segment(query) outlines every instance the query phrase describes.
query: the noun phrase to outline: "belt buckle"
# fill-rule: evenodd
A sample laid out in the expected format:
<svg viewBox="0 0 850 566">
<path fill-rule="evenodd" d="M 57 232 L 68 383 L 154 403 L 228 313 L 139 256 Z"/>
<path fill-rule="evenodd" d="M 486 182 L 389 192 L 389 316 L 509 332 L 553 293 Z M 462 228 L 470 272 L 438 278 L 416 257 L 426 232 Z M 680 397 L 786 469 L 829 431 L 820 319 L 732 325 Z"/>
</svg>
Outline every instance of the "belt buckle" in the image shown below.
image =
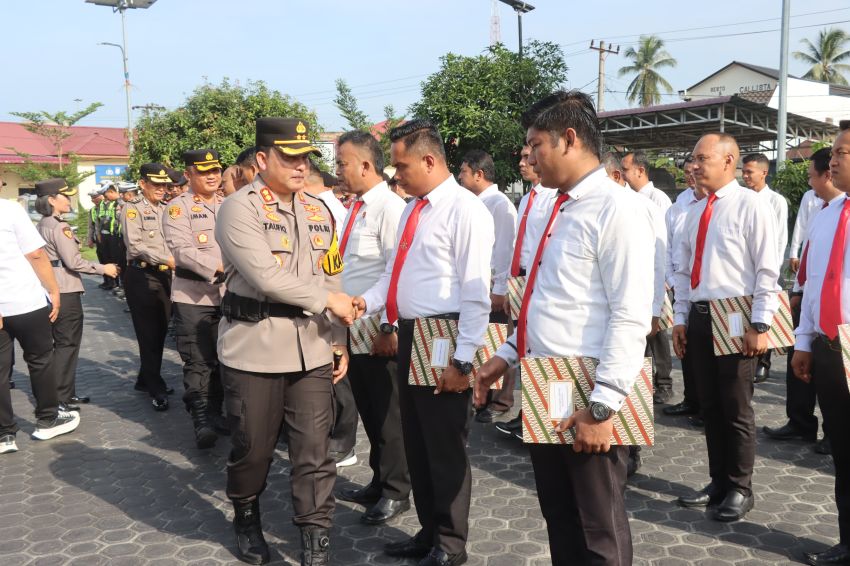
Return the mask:
<svg viewBox="0 0 850 566">
<path fill-rule="evenodd" d="M 163 272 L 167 271 L 169 269 L 168 265 L 162 264 L 161 264 L 157 266 L 158 271 Z"/>
<path fill-rule="evenodd" d="M 148 266 L 147 262 L 143 261 L 139 261 L 139 267 L 143 268 L 143 269 L 148 267 Z"/>
<path fill-rule="evenodd" d="M 708 305 L 702 305 L 698 303 L 694 303 L 694 306 L 699 314 L 707 314 L 709 313 L 709 309 Z"/>
</svg>

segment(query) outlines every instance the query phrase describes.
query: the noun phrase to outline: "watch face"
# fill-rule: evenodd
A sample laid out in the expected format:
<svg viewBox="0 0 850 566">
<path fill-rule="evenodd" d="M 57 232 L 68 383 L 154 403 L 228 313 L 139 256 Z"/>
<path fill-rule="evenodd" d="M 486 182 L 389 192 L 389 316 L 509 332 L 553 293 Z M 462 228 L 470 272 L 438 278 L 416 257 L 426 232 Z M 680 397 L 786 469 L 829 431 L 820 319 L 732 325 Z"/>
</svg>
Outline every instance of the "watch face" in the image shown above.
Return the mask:
<svg viewBox="0 0 850 566">
<path fill-rule="evenodd" d="M 595 420 L 600 421 L 606 420 L 610 415 L 610 409 L 606 406 L 601 403 L 593 403 L 591 406 L 591 413 Z"/>
</svg>

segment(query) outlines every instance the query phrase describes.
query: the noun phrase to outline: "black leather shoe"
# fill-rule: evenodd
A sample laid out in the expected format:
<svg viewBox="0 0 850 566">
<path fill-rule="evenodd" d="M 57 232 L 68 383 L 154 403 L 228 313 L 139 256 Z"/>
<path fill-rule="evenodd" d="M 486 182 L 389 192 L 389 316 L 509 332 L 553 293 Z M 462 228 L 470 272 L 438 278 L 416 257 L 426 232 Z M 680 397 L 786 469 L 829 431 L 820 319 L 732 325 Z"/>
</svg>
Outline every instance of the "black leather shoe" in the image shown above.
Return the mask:
<svg viewBox="0 0 850 566">
<path fill-rule="evenodd" d="M 827 437 L 823 437 L 823 438 L 817 441 L 814 448 L 814 452 L 818 454 L 825 455 L 829 455 L 832 453 L 831 449 L 831 445 Z"/>
<path fill-rule="evenodd" d="M 672 398 L 673 394 L 671 389 L 667 388 L 658 388 L 653 395 L 653 404 L 666 404 Z"/>
<path fill-rule="evenodd" d="M 499 422 L 495 424 L 496 430 L 504 434 L 511 436 L 518 431 L 521 431 L 522 427 L 522 411 L 513 419 L 509 421 L 505 422 Z"/>
<path fill-rule="evenodd" d="M 57 406 L 59 411 L 70 412 L 79 412 L 81 408 L 77 405 L 69 403 L 61 403 Z"/>
<path fill-rule="evenodd" d="M 796 440 L 815 441 L 817 433 L 816 431 L 811 433 L 801 431 L 789 422 L 782 426 L 774 428 L 775 427 L 764 426 L 762 429 L 765 434 L 772 439 L 777 440 Z"/>
<path fill-rule="evenodd" d="M 804 558 L 807 564 L 814 566 L 831 565 L 850 565 L 850 549 L 846 546 L 842 544 L 838 544 L 825 551 L 817 553 L 804 552 Z"/>
<path fill-rule="evenodd" d="M 373 489 L 371 484 L 361 488 L 350 488 L 342 489 L 337 492 L 336 497 L 341 500 L 360 504 L 366 506 L 370 506 L 376 503 L 381 499 L 381 495 L 380 491 Z"/>
<path fill-rule="evenodd" d="M 482 423 L 491 423 L 497 418 L 507 413 L 507 410 L 498 410 L 487 407 L 480 411 L 475 415 L 475 421 Z"/>
<path fill-rule="evenodd" d="M 169 405 L 168 399 L 164 396 L 156 396 L 151 399 L 152 406 L 155 410 L 160 412 L 168 410 Z"/>
<path fill-rule="evenodd" d="M 763 366 L 759 366 L 755 372 L 754 381 L 755 384 L 761 383 L 765 381 L 769 378 L 769 370 Z"/>
<path fill-rule="evenodd" d="M 365 524 L 372 525 L 379 525 L 385 523 L 394 517 L 410 509 L 410 503 L 409 499 L 401 500 L 395 500 L 383 497 L 360 517 L 360 521 Z"/>
<path fill-rule="evenodd" d="M 467 552 L 464 550 L 456 554 L 449 554 L 442 550 L 435 548 L 433 548 L 426 557 L 421 560 L 418 564 L 418 566 L 455 566 L 463 564 L 467 562 Z"/>
<path fill-rule="evenodd" d="M 746 495 L 735 489 L 731 489 L 722 502 L 714 512 L 713 518 L 718 521 L 727 522 L 733 522 L 741 519 L 754 507 L 754 498 L 752 494 Z"/>
<path fill-rule="evenodd" d="M 662 411 L 665 415 L 672 416 L 678 416 L 695 415 L 699 413 L 699 408 L 687 401 L 683 401 L 671 406 L 665 407 Z"/>
<path fill-rule="evenodd" d="M 421 543 L 414 537 L 409 538 L 395 543 L 389 543 L 384 546 L 384 553 L 390 556 L 396 557 L 419 558 L 425 557 L 431 550 L 431 546 Z"/>
<path fill-rule="evenodd" d="M 693 426 L 700 428 L 704 427 L 705 425 L 704 421 L 702 417 L 698 415 L 693 415 L 688 418 L 688 422 Z"/>
<path fill-rule="evenodd" d="M 75 395 L 70 398 L 71 403 L 86 404 L 90 402 L 90 397 L 88 396 L 79 396 Z"/>
<path fill-rule="evenodd" d="M 710 482 L 706 487 L 692 495 L 679 497 L 677 501 L 680 506 L 687 507 L 698 507 L 713 506 L 718 504 L 723 501 L 726 494 L 724 490 L 716 484 Z"/>
</svg>

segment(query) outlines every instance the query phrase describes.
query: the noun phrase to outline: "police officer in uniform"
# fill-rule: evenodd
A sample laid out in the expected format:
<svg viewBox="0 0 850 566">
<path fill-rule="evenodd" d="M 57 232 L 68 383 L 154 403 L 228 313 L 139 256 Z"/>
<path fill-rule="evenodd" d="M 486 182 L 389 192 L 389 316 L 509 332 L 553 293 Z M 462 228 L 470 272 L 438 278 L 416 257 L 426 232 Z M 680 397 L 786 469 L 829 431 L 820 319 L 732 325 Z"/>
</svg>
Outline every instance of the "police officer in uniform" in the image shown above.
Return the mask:
<svg viewBox="0 0 850 566">
<path fill-rule="evenodd" d="M 227 291 L 223 300 L 218 346 L 225 390 L 225 402 L 233 434 L 226 492 L 235 507 L 234 526 L 240 560 L 254 564 L 268 563 L 270 554 L 262 533 L 259 504 L 281 426 L 286 425 L 292 470 L 290 477 L 294 511 L 293 522 L 301 529 L 302 565 L 327 564 L 334 501 L 335 463 L 328 450 L 333 417 L 332 382 L 343 378 L 347 369 L 346 330 L 334 317 L 350 324 L 354 315 L 350 296 L 340 292 L 342 264 L 332 215 L 323 201 L 303 191 L 308 154 L 319 152 L 309 141 L 307 126 L 302 120 L 287 118 L 258 118 L 256 125 L 257 159 L 260 171 L 252 183 L 227 197 L 218 212 L 215 234 L 225 264 Z"/>
<path fill-rule="evenodd" d="M 140 368 L 136 389 L 150 393 L 154 410 L 163 411 L 168 409 L 167 394 L 171 392 L 160 375 L 162 356 L 171 312 L 170 289 L 174 260 L 166 246 L 162 230 L 162 216 L 165 208 L 161 201 L 170 182 L 164 166 L 158 163 L 148 163 L 141 166 L 139 185 L 144 195 L 135 201 L 127 203 L 122 212 L 121 223 L 127 254 L 127 272 L 125 276 L 125 291 L 139 347 Z"/>
<path fill-rule="evenodd" d="M 216 194 L 221 181 L 222 168 L 217 150 L 202 149 L 184 152 L 183 157 L 191 190 L 169 201 L 163 227 L 166 243 L 175 261 L 175 275 L 171 293 L 177 348 L 184 363 L 184 402 L 192 418 L 197 446 L 202 449 L 213 447 L 217 439 L 216 423 L 223 433 L 220 413 L 223 399 L 216 349 L 224 275 L 221 254 L 215 238 L 216 217 L 222 198 Z"/>
<path fill-rule="evenodd" d="M 123 254 L 120 217 L 118 216 L 119 206 L 119 195 L 118 188 L 113 184 L 109 184 L 103 193 L 104 199 L 99 206 L 99 220 L 100 236 L 103 252 L 102 263 L 115 263 L 120 265 Z M 107 275 L 105 289 L 110 290 L 120 285 L 117 277 L 111 277 Z"/>
<path fill-rule="evenodd" d="M 37 199 L 34 208 L 44 216 L 36 227 L 46 243 L 45 249 L 59 287 L 62 307 L 52 327 L 54 346 L 53 364 L 55 368 L 56 383 L 60 411 L 79 411 L 79 403 L 89 403 L 89 397 L 78 397 L 75 388 L 75 378 L 83 327 L 83 310 L 80 298 L 84 291 L 80 273 L 106 275 L 113 278 L 118 276 L 118 269 L 115 263 L 105 265 L 85 260 L 81 256 L 79 248 L 80 243 L 69 224 L 60 216 L 71 211 L 70 197 L 76 193 L 76 189 L 69 189 L 64 179 L 54 178 L 35 183 Z"/>
</svg>

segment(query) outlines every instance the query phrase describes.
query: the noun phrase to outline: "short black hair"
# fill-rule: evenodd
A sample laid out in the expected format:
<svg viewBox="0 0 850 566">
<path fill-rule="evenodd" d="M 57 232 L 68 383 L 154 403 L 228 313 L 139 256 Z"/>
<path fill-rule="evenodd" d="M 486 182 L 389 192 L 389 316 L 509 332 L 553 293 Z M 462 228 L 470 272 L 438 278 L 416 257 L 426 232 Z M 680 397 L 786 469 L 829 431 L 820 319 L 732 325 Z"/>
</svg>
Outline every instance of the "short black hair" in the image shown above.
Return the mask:
<svg viewBox="0 0 850 566">
<path fill-rule="evenodd" d="M 49 202 L 50 195 L 38 196 L 34 204 L 35 211 L 45 217 L 53 216 L 53 206 Z"/>
<path fill-rule="evenodd" d="M 684 158 L 683 165 L 683 166 L 686 164 L 695 162 L 694 161 L 694 158 L 692 154 L 690 153 Z"/>
<path fill-rule="evenodd" d="M 602 136 L 593 102 L 588 95 L 577 90 L 565 91 L 561 90 L 553 93 L 533 104 L 522 116 L 522 124 L 525 129 L 532 128 L 537 130 L 550 132 L 553 144 L 557 144 L 557 138 L 563 135 L 568 128 L 572 128 L 583 142 L 584 146 L 598 158 L 601 156 Z"/>
<path fill-rule="evenodd" d="M 745 164 L 754 162 L 769 168 L 770 160 L 762 153 L 755 153 L 753 154 L 749 154 L 743 157 L 742 163 Z"/>
<path fill-rule="evenodd" d="M 256 158 L 257 148 L 256 146 L 252 146 L 245 149 L 238 155 L 236 159 L 235 164 L 241 166 L 257 166 L 257 162 Z"/>
<path fill-rule="evenodd" d="M 840 131 L 844 131 L 850 129 L 850 120 L 840 120 L 839 123 L 839 127 Z"/>
<path fill-rule="evenodd" d="M 832 156 L 831 147 L 824 147 L 813 153 L 811 157 L 811 161 L 817 173 L 822 174 L 830 170 L 829 164 Z"/>
<path fill-rule="evenodd" d="M 474 149 L 467 152 L 462 159 L 462 163 L 466 163 L 473 173 L 480 170 L 484 173 L 484 179 L 492 183 L 496 180 L 496 168 L 492 156 L 483 150 L 478 149 Z"/>
<path fill-rule="evenodd" d="M 342 134 L 337 141 L 338 148 L 347 142 L 356 147 L 365 151 L 373 168 L 377 174 L 381 174 L 385 166 L 383 156 L 383 152 L 380 145 L 373 135 L 367 132 L 360 130 L 353 130 Z"/>
<path fill-rule="evenodd" d="M 416 119 L 404 123 L 394 128 L 390 132 L 390 141 L 395 142 L 402 141 L 406 150 L 410 150 L 411 147 L 425 149 L 429 150 L 446 161 L 446 153 L 442 138 L 436 126 L 428 120 L 422 119 Z"/>
<path fill-rule="evenodd" d="M 635 167 L 643 167 L 648 176 L 651 166 L 648 157 L 644 151 L 635 151 L 628 154 L 632 156 L 632 161 Z"/>
</svg>

